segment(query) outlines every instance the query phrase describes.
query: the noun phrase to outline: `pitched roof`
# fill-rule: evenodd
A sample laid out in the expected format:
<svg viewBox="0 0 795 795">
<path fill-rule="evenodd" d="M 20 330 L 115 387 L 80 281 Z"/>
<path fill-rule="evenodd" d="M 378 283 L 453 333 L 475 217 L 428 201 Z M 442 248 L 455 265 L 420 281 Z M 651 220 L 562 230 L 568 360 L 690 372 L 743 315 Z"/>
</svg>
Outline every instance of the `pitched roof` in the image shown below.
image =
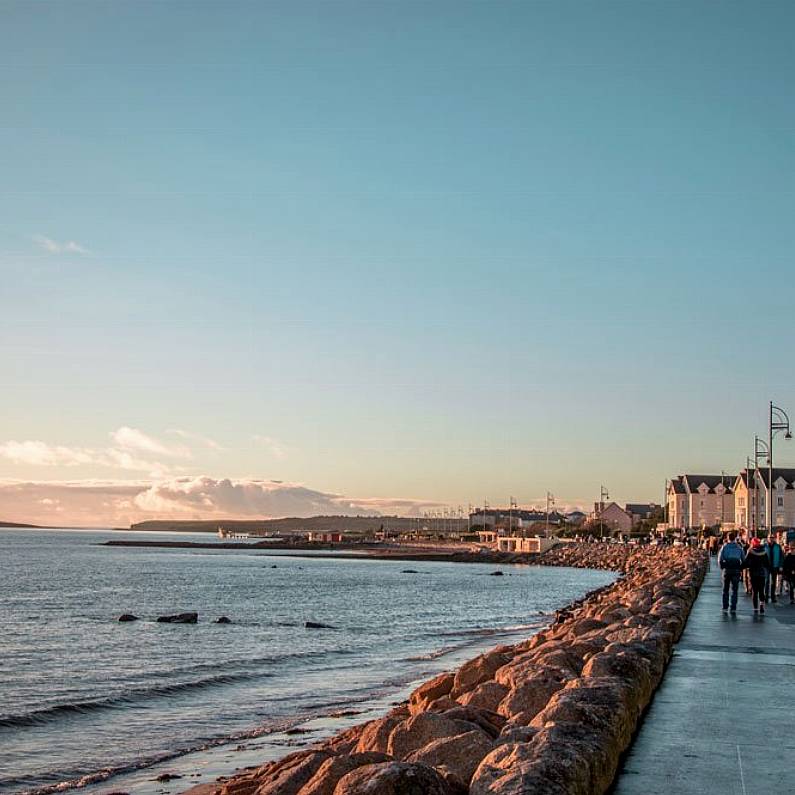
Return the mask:
<svg viewBox="0 0 795 795">
<path fill-rule="evenodd" d="M 661 506 L 651 503 L 643 504 L 626 504 L 625 509 L 628 513 L 640 516 L 644 518 L 649 516 L 654 510 Z"/>
<path fill-rule="evenodd" d="M 708 493 L 715 493 L 715 488 L 722 483 L 727 492 L 731 493 L 733 485 L 736 479 L 736 475 L 702 475 L 686 474 L 681 477 L 688 493 L 696 493 L 703 482 L 708 488 Z"/>
<path fill-rule="evenodd" d="M 786 489 L 792 489 L 795 482 L 795 468 L 783 468 L 773 467 L 773 484 L 782 476 L 787 483 Z M 761 479 L 766 489 L 768 486 L 768 479 L 769 471 L 767 467 L 759 467 L 758 472 Z"/>
<path fill-rule="evenodd" d="M 754 477 L 755 470 L 754 468 L 748 469 L 747 468 L 740 471 L 739 475 L 737 476 L 746 487 L 747 488 L 753 488 L 752 482 L 749 487 L 749 477 L 752 481 Z"/>
<path fill-rule="evenodd" d="M 681 494 L 685 494 L 685 488 L 681 478 L 677 477 L 670 480 L 670 485 L 674 493 Z"/>
</svg>

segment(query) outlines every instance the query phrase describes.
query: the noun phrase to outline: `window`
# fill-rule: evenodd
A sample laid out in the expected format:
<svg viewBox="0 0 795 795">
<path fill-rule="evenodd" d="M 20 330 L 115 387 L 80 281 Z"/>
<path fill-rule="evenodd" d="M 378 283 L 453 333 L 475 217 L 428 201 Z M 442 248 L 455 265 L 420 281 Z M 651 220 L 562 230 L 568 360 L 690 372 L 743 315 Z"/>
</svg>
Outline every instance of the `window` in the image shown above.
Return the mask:
<svg viewBox="0 0 795 795">
<path fill-rule="evenodd" d="M 738 503 L 739 507 L 745 507 L 745 498 L 743 497 L 739 497 L 738 499 Z"/>
<path fill-rule="evenodd" d="M 778 497 L 777 500 L 777 507 L 783 507 L 783 497 Z"/>
</svg>

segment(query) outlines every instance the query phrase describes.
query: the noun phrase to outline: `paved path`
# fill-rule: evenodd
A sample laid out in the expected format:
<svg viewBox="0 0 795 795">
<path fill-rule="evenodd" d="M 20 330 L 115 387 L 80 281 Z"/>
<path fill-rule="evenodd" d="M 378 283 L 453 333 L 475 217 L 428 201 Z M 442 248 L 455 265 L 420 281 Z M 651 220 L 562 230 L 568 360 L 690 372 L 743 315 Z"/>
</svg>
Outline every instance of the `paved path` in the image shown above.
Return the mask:
<svg viewBox="0 0 795 795">
<path fill-rule="evenodd" d="M 788 600 L 767 606 L 767 614 L 759 619 L 753 616 L 750 600 L 741 589 L 737 617 L 722 614 L 719 574 L 714 560 L 672 660 L 612 791 L 614 795 L 678 795 L 682 793 L 719 793 L 723 795 L 776 795 L 795 792 L 795 606 L 789 606 Z"/>
</svg>

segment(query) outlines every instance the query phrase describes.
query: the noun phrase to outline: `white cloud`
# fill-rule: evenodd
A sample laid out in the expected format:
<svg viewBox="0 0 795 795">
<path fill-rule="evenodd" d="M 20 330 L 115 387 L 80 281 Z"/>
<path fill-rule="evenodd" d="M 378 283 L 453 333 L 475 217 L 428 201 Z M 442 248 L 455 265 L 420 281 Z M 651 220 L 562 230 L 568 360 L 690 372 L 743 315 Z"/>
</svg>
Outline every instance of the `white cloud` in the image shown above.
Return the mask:
<svg viewBox="0 0 795 795">
<path fill-rule="evenodd" d="M 11 440 L 0 444 L 0 456 L 5 458 L 15 463 L 43 466 L 74 466 L 95 463 L 95 452 L 89 449 L 50 445 L 42 441 L 30 440 L 20 442 Z"/>
<path fill-rule="evenodd" d="M 166 430 L 166 433 L 178 436 L 188 441 L 194 441 L 208 448 L 218 451 L 223 449 L 219 443 L 212 439 L 203 435 L 176 428 Z"/>
<path fill-rule="evenodd" d="M 38 234 L 33 236 L 33 241 L 41 248 L 49 253 L 58 254 L 64 253 L 85 254 L 90 254 L 89 250 L 83 246 L 72 240 L 61 242 L 56 241 L 41 234 Z"/>
<path fill-rule="evenodd" d="M 170 457 L 190 458 L 191 454 L 189 449 L 181 445 L 169 445 L 158 440 L 137 429 L 126 426 L 123 426 L 109 434 L 118 447 L 124 450 L 137 451 Z"/>
<path fill-rule="evenodd" d="M 270 436 L 260 435 L 257 434 L 252 436 L 252 440 L 258 445 L 266 449 L 274 458 L 281 459 L 285 458 L 288 453 L 284 444 Z"/>
</svg>

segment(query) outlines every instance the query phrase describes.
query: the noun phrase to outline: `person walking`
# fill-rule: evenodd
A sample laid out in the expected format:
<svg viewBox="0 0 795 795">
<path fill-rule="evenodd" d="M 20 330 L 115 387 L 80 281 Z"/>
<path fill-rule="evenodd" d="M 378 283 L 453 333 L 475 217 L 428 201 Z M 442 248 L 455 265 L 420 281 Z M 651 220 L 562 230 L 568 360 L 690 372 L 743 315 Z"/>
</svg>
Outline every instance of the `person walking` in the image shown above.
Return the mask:
<svg viewBox="0 0 795 795">
<path fill-rule="evenodd" d="M 765 602 L 777 602 L 777 580 L 783 564 L 783 551 L 781 546 L 777 541 L 773 533 L 769 533 L 764 549 L 767 553 L 770 564 L 769 575 L 767 579 L 765 593 Z"/>
<path fill-rule="evenodd" d="M 749 572 L 752 592 L 753 609 L 754 613 L 765 614 L 765 586 L 770 567 L 769 559 L 764 546 L 758 538 L 753 538 L 750 548 L 745 557 L 743 565 Z"/>
<path fill-rule="evenodd" d="M 795 604 L 795 543 L 791 543 L 787 545 L 787 550 L 783 559 L 782 572 L 783 581 L 787 584 L 790 600 L 790 605 Z"/>
<path fill-rule="evenodd" d="M 723 590 L 722 595 L 722 609 L 725 613 L 730 608 L 732 614 L 736 613 L 737 606 L 738 592 L 745 556 L 742 547 L 736 542 L 737 534 L 733 530 L 728 536 L 728 541 L 720 550 L 718 557 L 718 563 L 722 573 Z"/>
</svg>

